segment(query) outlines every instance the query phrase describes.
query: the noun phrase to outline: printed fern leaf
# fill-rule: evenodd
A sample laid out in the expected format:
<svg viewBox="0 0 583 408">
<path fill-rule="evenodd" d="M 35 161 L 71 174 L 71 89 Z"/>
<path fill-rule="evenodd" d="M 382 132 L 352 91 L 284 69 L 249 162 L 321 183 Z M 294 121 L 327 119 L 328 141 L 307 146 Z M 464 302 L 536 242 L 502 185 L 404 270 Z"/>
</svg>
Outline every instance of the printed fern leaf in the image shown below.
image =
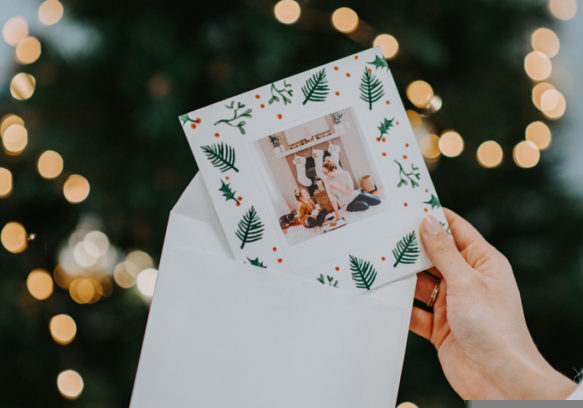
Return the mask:
<svg viewBox="0 0 583 408">
<path fill-rule="evenodd" d="M 260 240 L 263 236 L 264 228 L 264 224 L 262 223 L 260 218 L 257 214 L 253 206 L 252 206 L 243 217 L 238 224 L 238 228 L 235 234 L 241 241 L 241 249 L 244 249 L 245 244 L 255 242 Z"/>
<path fill-rule="evenodd" d="M 369 261 L 349 255 L 350 268 L 352 272 L 352 278 L 355 282 L 357 288 L 362 289 L 370 290 L 377 276 L 377 272 L 373 265 Z"/>
<path fill-rule="evenodd" d="M 399 264 L 414 264 L 417 260 L 419 256 L 420 252 L 418 244 L 415 231 L 412 232 L 404 236 L 396 245 L 392 252 L 395 259 L 394 268 Z"/>
<path fill-rule="evenodd" d="M 384 95 L 384 89 L 382 83 L 375 75 L 370 72 L 365 68 L 363 75 L 361 79 L 360 88 L 360 95 L 361 99 L 369 104 L 369 110 L 372 110 L 372 104 L 377 101 L 381 99 Z"/>
<path fill-rule="evenodd" d="M 389 67 L 386 58 L 375 55 L 375 59 L 372 61 L 367 63 L 372 65 L 375 66 L 375 70 L 378 68 L 386 68 L 388 71 Z"/>
<path fill-rule="evenodd" d="M 226 144 L 222 143 L 221 144 L 217 144 L 201 146 L 201 148 L 212 165 L 217 168 L 222 172 L 232 169 L 236 172 L 240 171 L 235 167 L 235 152 L 234 148 Z"/>
<path fill-rule="evenodd" d="M 230 184 L 231 183 L 225 183 L 222 179 L 221 182 L 221 186 L 219 189 L 220 192 L 222 192 L 223 196 L 227 201 L 231 200 L 235 201 L 239 206 L 240 202 L 235 196 L 236 192 L 231 189 Z"/>
<path fill-rule="evenodd" d="M 325 101 L 328 94 L 330 90 L 328 86 L 327 78 L 325 69 L 321 69 L 323 70 L 317 72 L 308 79 L 305 84 L 302 88 L 302 92 L 305 98 L 303 102 L 304 106 L 308 101 L 317 102 L 321 102 Z"/>
<path fill-rule="evenodd" d="M 441 204 L 437 196 L 436 196 L 432 194 L 430 199 L 427 201 L 423 203 L 430 205 L 431 205 L 431 209 L 437 208 L 441 207 Z"/>
<path fill-rule="evenodd" d="M 257 256 L 255 259 L 247 258 L 251 265 L 263 268 L 267 268 L 267 267 L 262 261 L 261 262 Z"/>
</svg>

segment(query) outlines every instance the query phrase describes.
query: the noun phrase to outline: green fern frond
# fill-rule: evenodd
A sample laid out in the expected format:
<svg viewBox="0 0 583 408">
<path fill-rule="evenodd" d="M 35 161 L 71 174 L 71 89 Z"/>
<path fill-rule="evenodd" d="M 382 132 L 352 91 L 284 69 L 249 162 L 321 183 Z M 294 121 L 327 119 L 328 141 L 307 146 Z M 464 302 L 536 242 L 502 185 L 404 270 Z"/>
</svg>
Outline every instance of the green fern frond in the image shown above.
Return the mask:
<svg viewBox="0 0 583 408">
<path fill-rule="evenodd" d="M 377 101 L 381 99 L 384 95 L 384 89 L 381 81 L 365 67 L 363 75 L 361 79 L 360 88 L 360 95 L 361 99 L 369 104 L 369 110 L 372 110 L 372 104 Z"/>
<path fill-rule="evenodd" d="M 418 245 L 415 231 L 412 232 L 404 236 L 396 245 L 392 252 L 395 259 L 394 268 L 399 264 L 414 264 L 417 260 L 419 256 L 420 252 Z"/>
<path fill-rule="evenodd" d="M 212 165 L 217 168 L 222 172 L 232 169 L 236 172 L 240 171 L 235 167 L 235 152 L 234 148 L 226 144 L 222 143 L 221 144 L 217 144 L 201 146 L 201 148 Z"/>
<path fill-rule="evenodd" d="M 263 236 L 264 228 L 264 224 L 262 223 L 260 218 L 257 214 L 253 206 L 252 206 L 243 217 L 238 224 L 238 228 L 235 234 L 241 241 L 241 249 L 244 249 L 245 244 L 255 242 L 260 240 Z"/>
<path fill-rule="evenodd" d="M 308 79 L 302 89 L 305 99 L 303 102 L 304 106 L 308 101 L 317 102 L 322 102 L 326 100 L 326 98 L 330 91 L 328 85 L 326 73 L 324 68 L 317 72 Z"/>
<path fill-rule="evenodd" d="M 377 274 L 376 270 L 373 265 L 369 261 L 349 255 L 350 268 L 352 272 L 352 278 L 355 282 L 357 288 L 370 290 L 376 278 Z"/>
</svg>

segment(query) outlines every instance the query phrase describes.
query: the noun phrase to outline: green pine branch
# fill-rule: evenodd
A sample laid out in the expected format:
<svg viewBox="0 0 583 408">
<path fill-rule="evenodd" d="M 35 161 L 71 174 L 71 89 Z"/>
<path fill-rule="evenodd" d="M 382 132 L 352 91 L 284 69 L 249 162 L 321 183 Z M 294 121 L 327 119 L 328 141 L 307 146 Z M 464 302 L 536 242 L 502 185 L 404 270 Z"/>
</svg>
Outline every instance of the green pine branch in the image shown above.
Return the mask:
<svg viewBox="0 0 583 408">
<path fill-rule="evenodd" d="M 375 70 L 378 68 L 385 68 L 389 71 L 389 67 L 386 58 L 375 55 L 375 59 L 372 61 L 367 63 L 372 65 L 375 66 Z"/>
<path fill-rule="evenodd" d="M 436 196 L 432 194 L 430 199 L 429 200 L 424 202 L 426 204 L 431 205 L 431 209 L 437 208 L 441 207 L 441 204 L 437 196 Z"/>
<path fill-rule="evenodd" d="M 349 255 L 350 268 L 352 272 L 352 278 L 355 282 L 357 288 L 370 290 L 376 278 L 377 274 L 376 270 L 372 264 L 368 261 Z"/>
<path fill-rule="evenodd" d="M 377 141 L 381 141 L 383 136 L 388 135 L 389 129 L 395 126 L 393 124 L 395 117 L 390 120 L 384 118 L 380 125 L 378 127 L 380 134 L 378 138 L 377 137 Z"/>
<path fill-rule="evenodd" d="M 372 104 L 380 99 L 384 96 L 384 89 L 381 81 L 365 67 L 363 75 L 361 79 L 360 88 L 360 96 L 362 100 L 369 104 L 369 110 L 372 110 Z"/>
<path fill-rule="evenodd" d="M 224 123 L 232 127 L 236 127 L 240 132 L 243 136 L 246 132 L 244 128 L 246 121 L 242 120 L 236 123 L 233 123 L 244 117 L 251 118 L 252 109 L 250 108 L 241 113 L 239 111 L 247 106 L 241 102 L 237 102 L 237 107 L 235 107 L 235 101 L 230 101 L 232 102 L 224 106 L 233 111 L 233 117 L 229 119 L 221 119 L 214 123 L 214 127 L 215 126 L 220 123 Z"/>
<path fill-rule="evenodd" d="M 264 226 L 260 218 L 257 214 L 253 206 L 252 206 L 243 217 L 238 224 L 238 228 L 235 234 L 241 241 L 241 249 L 244 249 L 245 244 L 254 242 L 258 241 L 263 238 Z"/>
<path fill-rule="evenodd" d="M 397 186 L 399 188 L 410 183 L 412 188 L 418 187 L 420 178 L 419 168 L 412 164 L 411 165 L 411 172 L 406 172 L 400 162 L 396 160 L 393 160 L 398 164 L 399 168 L 399 174 L 400 180 Z"/>
<path fill-rule="evenodd" d="M 283 87 L 284 88 L 278 89 L 275 84 L 276 83 L 272 83 L 270 90 L 272 95 L 268 102 L 270 105 L 276 102 L 280 102 L 280 97 L 283 101 L 284 105 L 291 104 L 292 102 L 291 98 L 293 95 L 293 90 L 291 89 L 292 85 L 288 83 L 284 80 Z"/>
<path fill-rule="evenodd" d="M 240 201 L 235 197 L 236 192 L 231 189 L 230 184 L 231 183 L 225 183 L 222 179 L 221 182 L 221 186 L 219 189 L 220 192 L 222 192 L 223 196 L 227 201 L 232 200 L 236 202 L 238 204 L 240 204 Z"/>
<path fill-rule="evenodd" d="M 207 158 L 211 163 L 214 167 L 218 168 L 222 172 L 224 172 L 231 169 L 238 173 L 239 171 L 235 166 L 235 152 L 234 148 L 226 144 L 220 143 L 222 144 L 205 145 L 201 147 Z"/>
<path fill-rule="evenodd" d="M 302 92 L 305 98 L 302 104 L 305 105 L 308 101 L 317 102 L 321 102 L 325 101 L 328 94 L 329 90 L 326 73 L 324 68 L 317 72 L 308 79 L 305 84 L 302 88 Z"/>
<path fill-rule="evenodd" d="M 263 268 L 267 268 L 267 267 L 262 261 L 261 262 L 257 256 L 255 259 L 247 258 L 251 265 Z"/>
<path fill-rule="evenodd" d="M 327 283 L 329 284 L 327 285 L 334 287 L 338 287 L 338 280 L 337 280 L 332 276 L 328 275 L 324 276 L 323 274 L 320 274 L 320 276 L 316 278 L 317 281 L 324 285 Z"/>
<path fill-rule="evenodd" d="M 417 260 L 419 256 L 420 252 L 417 241 L 415 231 L 412 232 L 404 236 L 396 245 L 392 252 L 395 259 L 394 268 L 399 264 L 414 264 Z"/>
</svg>

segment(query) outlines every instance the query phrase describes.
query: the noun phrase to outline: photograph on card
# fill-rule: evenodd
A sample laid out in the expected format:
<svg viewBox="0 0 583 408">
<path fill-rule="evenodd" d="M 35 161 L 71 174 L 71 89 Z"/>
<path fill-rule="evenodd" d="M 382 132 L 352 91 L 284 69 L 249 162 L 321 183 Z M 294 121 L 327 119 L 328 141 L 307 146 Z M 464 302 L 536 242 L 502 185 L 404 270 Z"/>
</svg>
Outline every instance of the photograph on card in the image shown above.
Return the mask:
<svg viewBox="0 0 583 408">
<path fill-rule="evenodd" d="M 341 109 L 301 124 L 267 136 L 257 141 L 268 192 L 278 218 L 277 221 L 287 241 L 291 245 L 331 232 L 386 210 L 389 204 L 385 202 L 384 188 L 364 143 L 362 133 L 356 121 L 355 111 L 351 108 Z"/>
</svg>

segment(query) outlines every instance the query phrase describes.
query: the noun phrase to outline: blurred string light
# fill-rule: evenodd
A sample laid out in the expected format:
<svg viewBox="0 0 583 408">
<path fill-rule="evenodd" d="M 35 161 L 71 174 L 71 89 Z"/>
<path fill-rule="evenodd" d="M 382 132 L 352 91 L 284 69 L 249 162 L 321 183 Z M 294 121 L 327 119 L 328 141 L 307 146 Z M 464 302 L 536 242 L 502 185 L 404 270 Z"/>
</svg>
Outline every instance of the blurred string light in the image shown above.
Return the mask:
<svg viewBox="0 0 583 408">
<path fill-rule="evenodd" d="M 433 160 L 437 159 L 441 153 L 439 147 L 439 137 L 434 134 L 427 134 L 422 137 L 419 143 L 421 152 L 426 159 Z"/>
<path fill-rule="evenodd" d="M 13 178 L 12 174 L 10 170 L 2 167 L 0 167 L 0 198 L 4 198 L 8 197 L 12 193 L 13 185 Z"/>
<path fill-rule="evenodd" d="M 535 121 L 528 125 L 525 131 L 525 138 L 535 144 L 539 150 L 546 150 L 550 145 L 552 141 L 552 134 L 550 129 L 544 122 L 540 121 Z"/>
<path fill-rule="evenodd" d="M 538 51 L 532 51 L 525 57 L 524 64 L 524 68 L 527 74 L 532 80 L 537 81 L 541 81 L 545 80 L 549 78 L 552 72 L 552 64 L 550 59 L 547 55 L 542 52 Z"/>
<path fill-rule="evenodd" d="M 63 193 L 67 201 L 73 204 L 79 203 L 83 201 L 88 197 L 90 190 L 90 186 L 88 180 L 84 177 L 77 174 L 73 174 L 68 177 L 63 186 Z"/>
<path fill-rule="evenodd" d="M 52 295 L 54 286 L 53 281 L 51 276 L 46 270 L 42 269 L 35 269 L 29 273 L 26 283 L 27 288 L 31 296 L 38 300 L 44 300 L 48 298 Z"/>
<path fill-rule="evenodd" d="M 395 408 L 417 408 L 419 407 L 415 404 L 411 402 L 404 402 L 400 404 Z"/>
<path fill-rule="evenodd" d="M 148 268 L 141 271 L 138 275 L 136 281 L 136 285 L 141 294 L 149 299 L 153 296 L 158 272 L 155 268 Z"/>
<path fill-rule="evenodd" d="M 73 318 L 68 315 L 64 314 L 60 314 L 52 317 L 49 323 L 49 330 L 52 337 L 55 342 L 61 345 L 67 345 L 71 343 L 74 339 L 76 335 L 77 329 L 76 323 Z"/>
<path fill-rule="evenodd" d="M 503 151 L 500 145 L 496 141 L 491 140 L 483 142 L 478 148 L 477 151 L 477 160 L 479 164 L 483 167 L 488 168 L 494 168 L 498 166 L 502 163 L 503 157 Z"/>
<path fill-rule="evenodd" d="M 2 118 L 0 122 L 0 137 L 3 136 L 3 135 L 5 131 L 10 125 L 14 124 L 18 124 L 24 126 L 25 124 L 24 120 L 20 117 L 14 114 L 7 114 L 2 117 Z"/>
<path fill-rule="evenodd" d="M 413 110 L 407 110 L 406 113 L 413 130 L 416 131 L 420 129 L 421 128 L 423 124 L 423 120 L 419 114 L 419 113 Z"/>
<path fill-rule="evenodd" d="M 3 147 L 5 151 L 8 155 L 17 155 L 23 152 L 28 143 L 28 133 L 25 127 L 19 124 L 12 124 L 3 132 L 2 137 L 2 141 Z"/>
<path fill-rule="evenodd" d="M 333 27 L 337 30 L 342 33 L 348 34 L 354 32 L 358 28 L 359 22 L 359 18 L 356 12 L 352 9 L 348 7 L 342 7 L 337 9 L 332 13 L 331 18 L 331 22 Z"/>
<path fill-rule="evenodd" d="M 60 393 L 63 397 L 67 399 L 74 400 L 78 398 L 82 393 L 84 388 L 84 384 L 83 380 L 81 376 L 78 372 L 69 369 L 61 372 L 57 377 L 57 387 Z"/>
<path fill-rule="evenodd" d="M 19 16 L 16 16 L 11 18 L 4 24 L 3 29 L 3 38 L 5 42 L 9 45 L 14 46 L 23 38 L 27 36 L 29 32 L 28 25 L 25 19 Z"/>
<path fill-rule="evenodd" d="M 300 6 L 296 1 L 292 0 L 281 0 L 276 3 L 273 10 L 276 19 L 280 22 L 284 24 L 292 24 L 298 21 L 301 14 L 301 10 Z"/>
<path fill-rule="evenodd" d="M 463 151 L 464 147 L 464 143 L 463 139 L 459 133 L 455 131 L 451 130 L 443 131 L 439 139 L 438 146 L 441 153 L 442 154 L 447 157 L 456 157 L 460 155 Z"/>
<path fill-rule="evenodd" d="M 535 85 L 532 90 L 531 96 L 532 102 L 535 106 L 538 109 L 542 111 L 542 107 L 541 104 L 542 100 L 542 96 L 546 91 L 551 90 L 556 88 L 550 83 L 548 82 L 542 82 Z"/>
<path fill-rule="evenodd" d="M 51 25 L 55 24 L 62 18 L 64 11 L 62 4 L 57 0 L 46 0 L 39 6 L 38 13 L 38 18 L 40 22 L 46 25 Z"/>
<path fill-rule="evenodd" d="M 566 100 L 563 94 L 556 90 L 549 90 L 544 92 L 541 98 L 541 110 L 545 117 L 552 120 L 557 120 L 564 116 L 567 107 Z"/>
<path fill-rule="evenodd" d="M 37 168 L 39 173 L 43 178 L 48 179 L 53 179 L 58 177 L 62 173 L 64 165 L 63 160 L 60 154 L 56 152 L 51 150 L 47 150 L 40 155 L 37 162 Z"/>
<path fill-rule="evenodd" d="M 434 92 L 431 86 L 426 82 L 421 80 L 417 80 L 412 82 L 408 85 L 406 90 L 406 94 L 411 103 L 418 108 L 426 108 L 431 102 L 434 96 Z"/>
<path fill-rule="evenodd" d="M 41 45 L 40 41 L 36 37 L 29 36 L 20 40 L 16 46 L 15 51 L 15 57 L 17 61 L 21 64 L 32 64 L 40 57 L 41 53 Z"/>
<path fill-rule="evenodd" d="M 36 85 L 36 81 L 34 77 L 30 74 L 21 72 L 16 74 L 12 79 L 10 85 L 10 92 L 13 98 L 20 100 L 25 100 L 30 98 L 34 93 Z"/>
<path fill-rule="evenodd" d="M 516 165 L 523 168 L 531 168 L 537 165 L 539 161 L 540 157 L 540 153 L 536 145 L 530 141 L 526 140 L 520 142 L 514 147 L 513 152 L 513 159 Z"/>
<path fill-rule="evenodd" d="M 28 243 L 28 239 L 26 230 L 23 225 L 17 222 L 9 222 L 4 225 L 1 231 L 0 235 L 0 239 L 5 249 L 10 252 L 16 254 L 20 253 L 27 249 Z"/>
<path fill-rule="evenodd" d="M 570 20 L 576 15 L 577 11 L 577 0 L 549 0 L 548 4 L 549 10 L 553 16 L 561 20 Z"/>
<path fill-rule="evenodd" d="M 378 34 L 373 41 L 373 46 L 375 47 L 380 46 L 382 50 L 384 57 L 389 60 L 393 59 L 397 54 L 399 50 L 399 44 L 395 37 L 389 34 Z"/>
<path fill-rule="evenodd" d="M 531 39 L 531 43 L 533 50 L 541 52 L 550 58 L 552 58 L 557 55 L 560 49 L 560 42 L 559 38 L 555 32 L 547 28 L 539 28 L 532 33 Z"/>
</svg>

